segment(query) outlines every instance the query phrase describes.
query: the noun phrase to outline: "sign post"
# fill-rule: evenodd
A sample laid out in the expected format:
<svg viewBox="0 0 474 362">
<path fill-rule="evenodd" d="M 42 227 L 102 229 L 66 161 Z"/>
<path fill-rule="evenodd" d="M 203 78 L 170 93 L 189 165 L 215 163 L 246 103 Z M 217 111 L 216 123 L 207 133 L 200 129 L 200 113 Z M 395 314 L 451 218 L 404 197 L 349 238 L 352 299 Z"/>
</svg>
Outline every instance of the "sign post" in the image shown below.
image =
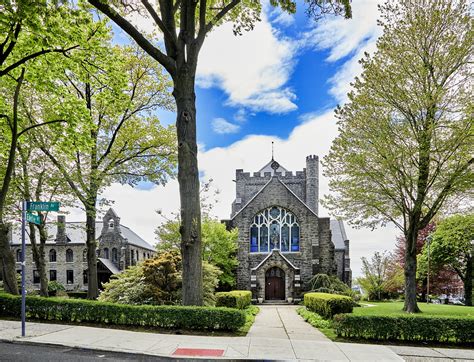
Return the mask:
<svg viewBox="0 0 474 362">
<path fill-rule="evenodd" d="M 26 222 L 30 222 L 39 225 L 41 224 L 41 219 L 39 215 L 33 214 L 30 211 L 59 211 L 60 202 L 38 202 L 22 201 L 22 228 L 21 233 L 22 241 L 21 264 L 21 287 L 22 291 L 21 310 L 21 317 L 22 337 L 25 337 L 26 333 L 26 290 L 25 285 L 26 261 Z"/>
<path fill-rule="evenodd" d="M 25 333 L 26 327 L 25 329 L 26 309 L 26 300 L 25 277 L 25 255 L 26 249 L 25 245 L 26 233 L 26 207 L 27 201 L 22 201 L 22 242 L 21 265 L 21 272 L 22 270 L 21 277 L 22 294 L 21 307 L 21 317 L 22 337 L 25 337 Z"/>
</svg>

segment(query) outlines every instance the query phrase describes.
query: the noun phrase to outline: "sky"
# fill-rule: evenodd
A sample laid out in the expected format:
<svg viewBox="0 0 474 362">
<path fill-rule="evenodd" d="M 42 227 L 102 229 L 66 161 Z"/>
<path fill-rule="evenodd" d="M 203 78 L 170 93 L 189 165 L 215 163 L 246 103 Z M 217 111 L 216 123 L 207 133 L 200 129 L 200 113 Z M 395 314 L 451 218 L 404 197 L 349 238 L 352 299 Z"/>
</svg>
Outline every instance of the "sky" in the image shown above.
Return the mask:
<svg viewBox="0 0 474 362">
<path fill-rule="evenodd" d="M 271 159 L 271 142 L 275 142 L 275 159 L 288 170 L 296 171 L 304 168 L 306 155 L 315 154 L 321 159 L 327 154 L 332 141 L 338 133 L 334 110 L 337 105 L 346 102 L 351 81 L 362 71 L 358 62 L 365 52 L 373 52 L 381 30 L 376 23 L 378 13 L 376 0 L 352 0 L 353 19 L 348 20 L 338 17 L 327 17 L 317 22 L 307 19 L 304 2 L 297 3 L 298 12 L 294 15 L 288 15 L 264 2 L 261 20 L 252 31 L 234 37 L 231 24 L 224 24 L 213 31 L 205 40 L 198 63 L 196 96 L 198 140 L 199 148 L 198 161 L 202 183 L 212 179 L 213 189 L 219 191 L 213 213 L 221 219 L 229 218 L 232 202 L 235 197 L 235 169 L 243 169 L 248 172 L 257 171 Z M 104 191 L 103 197 L 113 201 L 113 207 L 119 215 L 123 224 L 131 228 L 151 244 L 157 243 L 153 230 L 179 209 L 179 196 L 177 180 L 170 180 L 164 187 L 142 182 L 136 189 L 126 185 L 113 184 Z M 399 231 L 391 226 L 374 230 L 352 228 L 346 222 L 346 231 L 350 240 L 351 264 L 354 276 L 360 276 L 361 257 L 371 257 L 375 251 L 393 250 Z M 162 124 L 175 123 L 175 113 L 158 111 Z M 329 193 L 327 182 L 320 167 L 320 197 Z M 136 17 L 134 21 L 142 30 L 153 30 L 149 20 Z M 128 42 L 126 36 L 114 26 L 114 41 L 118 43 Z M 328 211 L 320 206 L 319 216 L 329 216 Z M 67 217 L 76 220 L 82 216 L 78 211 Z M 159 209 L 163 216 L 157 214 Z"/>
</svg>

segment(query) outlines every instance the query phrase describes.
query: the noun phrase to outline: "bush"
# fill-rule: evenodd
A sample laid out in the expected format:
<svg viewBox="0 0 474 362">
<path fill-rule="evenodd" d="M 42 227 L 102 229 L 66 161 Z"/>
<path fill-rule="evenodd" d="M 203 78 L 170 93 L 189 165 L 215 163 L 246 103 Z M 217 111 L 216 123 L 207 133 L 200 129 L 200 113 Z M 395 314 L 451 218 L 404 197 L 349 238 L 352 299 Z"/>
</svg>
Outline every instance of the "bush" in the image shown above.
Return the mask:
<svg viewBox="0 0 474 362">
<path fill-rule="evenodd" d="M 48 292 L 52 292 L 63 291 L 65 290 L 65 287 L 60 283 L 56 281 L 49 281 L 48 284 Z"/>
<path fill-rule="evenodd" d="M 348 296 L 353 297 L 355 293 L 350 287 L 340 280 L 336 276 L 332 276 L 325 274 L 316 274 L 310 279 L 309 283 L 311 292 L 316 292 L 334 294 L 340 294 Z"/>
<path fill-rule="evenodd" d="M 67 292 L 67 294 L 70 298 L 81 299 L 87 299 L 87 292 L 77 291 L 73 291 L 75 292 Z"/>
<path fill-rule="evenodd" d="M 200 307 L 174 306 L 136 306 L 85 300 L 35 297 L 27 297 L 26 304 L 27 317 L 35 319 L 71 322 L 85 322 L 103 324 L 166 328 L 171 329 L 204 330 L 237 330 L 245 324 L 246 320 L 245 312 L 238 310 L 226 308 Z M 0 316 L 20 318 L 21 314 L 21 297 L 8 294 L 0 293 Z"/>
<path fill-rule="evenodd" d="M 474 342 L 474 318 L 464 317 L 456 317 L 406 316 L 364 316 L 341 314 L 334 317 L 333 325 L 338 336 L 363 339 L 386 340 L 424 341 L 441 342 L 453 341 L 466 343 L 470 342 Z"/>
<path fill-rule="evenodd" d="M 222 292 L 216 293 L 216 306 L 220 306 L 234 308 L 243 309 L 251 304 L 251 299 L 252 295 L 250 291 L 235 290 L 235 291 L 226 292 Z"/>
<path fill-rule="evenodd" d="M 353 309 L 353 300 L 349 297 L 340 295 L 323 293 L 306 293 L 304 296 L 304 304 L 308 310 L 312 311 L 318 314 L 327 319 L 332 318 L 334 314 L 345 313 L 351 313 Z"/>
</svg>

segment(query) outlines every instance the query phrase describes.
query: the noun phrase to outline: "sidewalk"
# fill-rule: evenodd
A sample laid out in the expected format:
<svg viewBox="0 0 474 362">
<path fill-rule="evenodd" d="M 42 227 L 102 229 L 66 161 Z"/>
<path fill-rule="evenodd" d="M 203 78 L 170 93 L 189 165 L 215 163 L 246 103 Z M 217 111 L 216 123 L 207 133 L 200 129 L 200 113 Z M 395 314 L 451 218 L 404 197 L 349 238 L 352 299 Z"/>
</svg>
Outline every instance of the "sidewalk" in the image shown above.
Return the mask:
<svg viewBox="0 0 474 362">
<path fill-rule="evenodd" d="M 47 344 L 119 352 L 171 357 L 250 359 L 262 359 L 295 360 L 300 359 L 320 361 L 401 361 L 405 360 L 418 361 L 421 355 L 436 361 L 456 359 L 474 360 L 474 350 L 437 349 L 410 347 L 398 347 L 378 345 L 343 343 L 336 343 L 329 340 L 320 332 L 302 320 L 293 306 L 263 306 L 247 337 L 217 337 L 163 334 L 78 326 L 35 323 L 27 322 L 27 336 L 22 339 L 20 322 L 0 320 L 0 340 L 22 343 Z"/>
</svg>

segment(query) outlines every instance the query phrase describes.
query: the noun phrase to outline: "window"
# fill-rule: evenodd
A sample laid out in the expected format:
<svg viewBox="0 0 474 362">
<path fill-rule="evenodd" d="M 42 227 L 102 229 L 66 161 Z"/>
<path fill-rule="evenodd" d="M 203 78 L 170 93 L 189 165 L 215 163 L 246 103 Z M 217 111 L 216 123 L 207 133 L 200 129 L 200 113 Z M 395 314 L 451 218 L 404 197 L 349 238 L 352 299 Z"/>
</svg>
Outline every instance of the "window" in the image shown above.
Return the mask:
<svg viewBox="0 0 474 362">
<path fill-rule="evenodd" d="M 17 249 L 16 252 L 16 260 L 17 262 L 21 262 L 22 260 L 21 261 L 22 257 L 22 254 L 21 249 Z"/>
<path fill-rule="evenodd" d="M 87 270 L 84 270 L 83 273 L 83 284 L 86 285 L 88 284 L 88 274 Z"/>
<path fill-rule="evenodd" d="M 83 252 L 83 262 L 87 262 L 87 249 L 84 249 Z"/>
<path fill-rule="evenodd" d="M 110 220 L 109 221 L 109 225 L 108 223 L 109 228 L 113 229 L 114 227 L 114 220 L 112 219 Z"/>
<path fill-rule="evenodd" d="M 52 281 L 56 281 L 57 279 L 57 271 L 55 270 L 50 270 L 49 273 L 49 277 L 50 275 L 49 280 Z"/>
<path fill-rule="evenodd" d="M 112 260 L 113 262 L 117 262 L 118 260 L 118 253 L 116 248 L 112 248 Z"/>
<path fill-rule="evenodd" d="M 66 262 L 73 262 L 73 253 L 72 249 L 67 249 L 66 252 Z"/>
<path fill-rule="evenodd" d="M 140 251 L 136 250 L 136 259 L 138 262 L 139 258 L 139 252 Z"/>
<path fill-rule="evenodd" d="M 299 251 L 299 227 L 295 215 L 289 211 L 280 207 L 274 206 L 265 210 L 254 216 L 253 223 L 250 228 L 250 252 L 268 252 L 274 249 L 278 249 L 284 252 L 295 252 Z"/>
<path fill-rule="evenodd" d="M 104 258 L 109 259 L 109 250 L 108 248 L 104 248 Z"/>
<path fill-rule="evenodd" d="M 35 270 L 33 272 L 33 283 L 35 284 L 39 284 L 40 282 L 40 276 L 39 271 Z"/>
<path fill-rule="evenodd" d="M 143 259 L 146 259 L 146 254 L 147 253 L 143 252 Z"/>
<path fill-rule="evenodd" d="M 66 270 L 66 274 L 67 284 L 74 284 L 74 271 L 72 270 Z"/>
<path fill-rule="evenodd" d="M 130 253 L 131 257 L 131 265 L 134 265 L 135 264 L 134 259 L 135 251 L 133 250 L 132 249 Z"/>
<path fill-rule="evenodd" d="M 49 252 L 49 262 L 56 262 L 57 260 L 57 256 L 56 251 L 55 249 L 51 249 Z"/>
</svg>

